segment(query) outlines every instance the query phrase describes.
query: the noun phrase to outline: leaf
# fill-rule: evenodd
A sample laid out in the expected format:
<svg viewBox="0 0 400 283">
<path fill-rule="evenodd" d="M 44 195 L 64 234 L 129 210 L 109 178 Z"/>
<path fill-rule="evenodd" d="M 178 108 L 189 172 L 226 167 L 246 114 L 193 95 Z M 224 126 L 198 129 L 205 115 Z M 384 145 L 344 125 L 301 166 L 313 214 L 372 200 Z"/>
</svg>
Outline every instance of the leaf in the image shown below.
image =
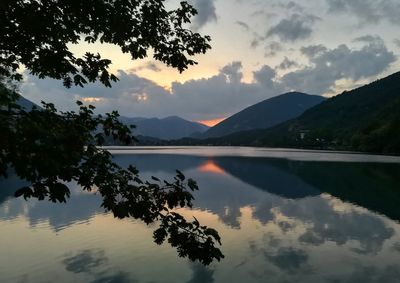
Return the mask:
<svg viewBox="0 0 400 283">
<path fill-rule="evenodd" d="M 15 198 L 16 197 L 24 196 L 25 199 L 31 196 L 32 194 L 32 189 L 29 187 L 24 187 L 22 188 L 17 190 L 14 194 Z"/>
<path fill-rule="evenodd" d="M 177 172 L 176 176 L 179 180 L 184 181 L 185 180 L 185 176 L 184 175 L 181 171 L 177 170 L 176 169 L 176 174 Z"/>
<path fill-rule="evenodd" d="M 193 191 L 197 190 L 199 189 L 197 183 L 197 182 L 190 178 L 188 180 L 188 187 Z"/>
<path fill-rule="evenodd" d="M 157 178 L 153 176 L 151 176 L 151 179 L 156 181 L 160 182 L 160 179 Z"/>
</svg>

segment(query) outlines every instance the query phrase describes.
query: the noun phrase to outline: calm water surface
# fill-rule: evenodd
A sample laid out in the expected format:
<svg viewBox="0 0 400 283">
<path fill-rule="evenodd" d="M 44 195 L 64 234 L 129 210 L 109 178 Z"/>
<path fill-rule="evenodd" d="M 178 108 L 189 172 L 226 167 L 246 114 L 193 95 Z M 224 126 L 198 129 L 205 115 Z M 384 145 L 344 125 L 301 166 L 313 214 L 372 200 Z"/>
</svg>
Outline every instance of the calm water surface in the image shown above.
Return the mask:
<svg viewBox="0 0 400 283">
<path fill-rule="evenodd" d="M 0 182 L 0 282 L 209 282 L 400 282 L 400 158 L 351 154 L 308 151 L 241 148 L 170 148 L 113 149 L 116 161 L 122 165 L 135 164 L 140 170 L 143 178 L 153 176 L 170 179 L 176 168 L 198 181 L 201 190 L 195 194 L 195 209 L 179 211 L 189 218 L 193 215 L 203 223 L 217 229 L 222 237 L 225 259 L 206 268 L 178 257 L 175 250 L 168 245 L 158 246 L 152 242 L 152 228 L 132 219 L 118 220 L 101 210 L 99 196 L 74 188 L 68 204 L 53 204 L 46 201 L 26 201 L 12 197 L 14 191 L 24 184 L 15 177 Z"/>
</svg>

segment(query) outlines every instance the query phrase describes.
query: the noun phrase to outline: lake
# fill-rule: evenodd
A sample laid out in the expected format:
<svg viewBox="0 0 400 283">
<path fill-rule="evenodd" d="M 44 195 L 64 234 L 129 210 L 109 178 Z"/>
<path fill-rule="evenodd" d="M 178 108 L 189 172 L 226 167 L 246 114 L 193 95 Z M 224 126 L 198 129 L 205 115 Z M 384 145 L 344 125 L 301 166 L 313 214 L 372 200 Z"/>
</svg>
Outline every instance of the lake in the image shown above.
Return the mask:
<svg viewBox="0 0 400 283">
<path fill-rule="evenodd" d="M 16 199 L 11 196 L 24 183 L 14 176 L 0 182 L 0 282 L 180 282 L 184 283 L 205 282 L 352 282 L 400 282 L 400 157 L 326 152 L 253 148 L 170 147 L 156 148 L 123 148 L 113 147 L 112 151 L 116 162 L 124 166 L 132 164 L 137 166 L 143 179 L 153 176 L 170 180 L 177 168 L 198 182 L 200 189 L 195 195 L 194 208 L 178 210 L 189 219 L 194 216 L 203 224 L 216 228 L 222 237 L 222 250 L 226 258 L 207 267 L 178 257 L 176 251 L 167 244 L 158 247 L 152 240 L 152 232 L 156 225 L 149 227 L 142 223 L 131 219 L 118 220 L 100 208 L 100 198 L 96 194 L 84 192 L 72 184 L 71 199 L 65 204 L 55 204 L 45 201 Z"/>
</svg>

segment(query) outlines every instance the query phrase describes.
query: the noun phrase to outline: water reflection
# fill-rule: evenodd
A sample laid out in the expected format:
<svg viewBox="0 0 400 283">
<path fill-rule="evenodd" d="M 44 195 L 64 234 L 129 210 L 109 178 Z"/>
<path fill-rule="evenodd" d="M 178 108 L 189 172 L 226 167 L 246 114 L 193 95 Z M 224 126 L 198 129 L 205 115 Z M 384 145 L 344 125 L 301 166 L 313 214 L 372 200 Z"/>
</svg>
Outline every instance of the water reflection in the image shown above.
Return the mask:
<svg viewBox="0 0 400 283">
<path fill-rule="evenodd" d="M 30 243 L 38 238 L 30 232 L 43 233 L 43 237 L 52 239 L 57 247 L 54 262 L 44 259 L 41 266 L 29 266 L 29 255 L 34 256 L 35 252 L 19 251 L 6 246 L 0 247 L 0 253 L 27 257 L 24 270 L 56 270 L 62 281 L 75 280 L 89 282 L 200 282 L 295 282 L 399 282 L 400 238 L 400 209 L 400 164 L 317 162 L 292 161 L 281 159 L 222 156 L 152 155 L 119 155 L 114 158 L 120 165 L 136 164 L 145 178 L 153 175 L 169 179 L 177 167 L 187 175 L 197 180 L 201 189 L 196 195 L 195 209 L 191 211 L 181 210 L 188 218 L 193 214 L 203 222 L 218 229 L 223 237 L 223 250 L 227 257 L 224 261 L 208 268 L 179 259 L 169 247 L 157 247 L 151 243 L 151 231 L 141 224 L 131 220 L 119 221 L 104 213 L 99 206 L 100 200 L 98 196 L 84 193 L 78 188 L 73 191 L 70 201 L 64 205 L 15 199 L 11 196 L 21 183 L 16 177 L 0 182 L 0 229 L 4 230 L 3 242 L 9 241 L 8 237 L 13 233 L 19 233 L 21 239 Z M 19 270 L 11 267 L 11 262 L 0 256 L 0 281 L 17 281 L 22 278 Z M 32 282 L 41 282 L 36 279 L 29 277 Z M 133 270 L 136 277 L 131 276 Z"/>
<path fill-rule="evenodd" d="M 62 261 L 67 271 L 75 273 L 82 273 L 80 272 L 89 273 L 94 273 L 96 268 L 102 267 L 109 261 L 105 256 L 104 250 L 97 249 L 99 250 L 86 250 L 80 251 L 74 255 L 66 254 L 64 259 Z"/>
<path fill-rule="evenodd" d="M 214 278 L 214 270 L 212 269 L 196 263 L 192 263 L 191 265 L 192 273 L 193 271 L 192 278 L 189 280 L 185 282 L 187 283 L 212 283 L 215 281 Z"/>
</svg>

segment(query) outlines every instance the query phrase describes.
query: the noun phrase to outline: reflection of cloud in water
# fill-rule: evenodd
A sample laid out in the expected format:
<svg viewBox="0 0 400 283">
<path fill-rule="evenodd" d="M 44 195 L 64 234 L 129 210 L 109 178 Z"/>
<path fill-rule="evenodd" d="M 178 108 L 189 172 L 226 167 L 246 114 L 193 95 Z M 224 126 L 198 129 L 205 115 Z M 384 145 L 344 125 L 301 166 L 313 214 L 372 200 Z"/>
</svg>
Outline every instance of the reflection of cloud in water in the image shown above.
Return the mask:
<svg viewBox="0 0 400 283">
<path fill-rule="evenodd" d="M 321 198 L 307 198 L 295 202 L 291 201 L 286 202 L 279 207 L 280 212 L 287 217 L 302 222 L 307 231 L 298 238 L 303 243 L 314 245 L 319 245 L 327 241 L 335 242 L 338 245 L 343 245 L 350 241 L 359 241 L 360 248 L 354 248 L 353 251 L 360 253 L 370 253 L 375 254 L 381 250 L 384 242 L 395 234 L 394 230 L 386 225 L 381 218 L 368 212 L 364 212 L 357 210 L 343 213 L 334 210 L 329 200 Z"/>
<path fill-rule="evenodd" d="M 78 252 L 74 255 L 70 254 L 66 254 L 62 262 L 65 266 L 66 270 L 77 274 L 81 273 L 85 273 L 95 278 L 91 283 L 126 283 L 130 282 L 133 283 L 138 281 L 132 279 L 129 273 L 121 271 L 114 271 L 109 268 L 109 259 L 105 255 L 105 251 L 101 249 L 87 249 Z"/>
<path fill-rule="evenodd" d="M 214 282 L 214 270 L 197 263 L 191 263 L 190 267 L 191 267 L 193 273 L 192 274 L 192 278 L 188 281 L 185 283 L 210 283 Z"/>
<path fill-rule="evenodd" d="M 333 277 L 328 279 L 327 282 L 332 283 L 400 283 L 400 266 L 396 265 L 390 265 L 383 268 L 378 268 L 375 266 L 363 266 L 358 268 L 345 278 L 337 276 L 337 278 Z"/>
<path fill-rule="evenodd" d="M 258 203 L 254 204 L 253 217 L 261 222 L 261 223 L 266 224 L 274 219 L 275 217 L 274 213 L 272 212 L 274 207 L 275 207 L 281 203 L 280 198 L 276 196 L 272 195 L 268 196 L 270 197 L 265 197 L 261 199 Z"/>
<path fill-rule="evenodd" d="M 320 192 L 344 193 L 335 191 L 331 188 L 324 190 L 324 178 L 319 178 L 315 185 L 310 185 L 312 178 L 306 179 L 299 172 L 311 174 L 318 171 L 321 176 L 327 173 L 323 164 L 312 166 L 306 164 L 287 161 L 237 158 L 213 158 L 211 163 L 208 157 L 176 156 L 128 156 L 115 158 L 124 163 L 137 163 L 143 177 L 157 173 L 156 176 L 170 179 L 176 168 L 183 169 L 186 175 L 198 181 L 201 190 L 195 193 L 194 209 L 217 215 L 220 221 L 215 228 L 227 234 L 232 242 L 226 241 L 227 245 L 222 248 L 236 251 L 240 258 L 224 261 L 218 267 L 218 272 L 195 265 L 190 265 L 192 277 L 186 282 L 220 282 L 218 278 L 222 272 L 241 272 L 256 282 L 262 282 L 269 278 L 272 283 L 277 278 L 291 282 L 298 277 L 303 276 L 298 282 L 397 282 L 392 278 L 400 278 L 396 266 L 390 265 L 399 254 L 400 246 L 395 230 L 398 224 L 383 216 L 379 216 L 370 210 L 367 204 L 365 209 Z M 73 227 L 77 222 L 88 221 L 103 210 L 100 206 L 101 200 L 99 196 L 73 193 L 67 204 L 54 204 L 47 202 L 25 201 L 21 199 L 9 199 L 0 206 L 0 219 L 11 219 L 23 215 L 33 225 L 47 221 L 53 230 L 57 231 L 66 227 Z M 67 255 L 63 260 L 66 269 L 71 272 L 93 276 L 99 280 L 93 282 L 133 282 L 128 273 L 110 268 L 101 269 L 101 265 L 109 265 L 103 250 L 86 250 L 85 246 L 81 252 Z M 360 190 L 355 190 L 343 199 L 361 204 L 370 202 L 361 202 Z M 365 184 L 370 179 L 364 180 L 361 169 L 356 165 L 357 174 L 352 182 Z M 324 278 L 307 274 L 312 270 L 328 273 Z M 331 262 L 327 263 L 319 261 L 320 255 L 332 255 Z M 225 262 L 233 263 L 227 268 Z M 335 273 L 334 268 L 338 268 L 337 277 Z M 280 177 L 285 179 L 279 184 Z M 388 260 L 384 257 L 389 254 Z"/>
<path fill-rule="evenodd" d="M 160 155 L 146 155 L 124 156 L 116 156 L 117 161 L 124 164 L 133 163 L 138 164 L 139 169 L 145 168 L 144 174 L 153 167 L 173 173 L 174 167 L 178 165 L 184 165 L 189 176 L 197 180 L 201 190 L 195 193 L 195 206 L 200 209 L 209 211 L 217 214 L 222 222 L 233 228 L 240 228 L 241 208 L 250 205 L 253 209 L 253 218 L 258 220 L 264 225 L 274 221 L 282 231 L 289 232 L 295 229 L 294 223 L 276 219 L 278 211 L 288 218 L 295 220 L 307 230 L 298 236 L 301 243 L 312 245 L 320 245 L 330 240 L 341 246 L 351 240 L 359 241 L 361 247 L 353 250 L 360 253 L 376 253 L 381 249 L 385 240 L 393 236 L 394 231 L 386 226 L 381 219 L 370 213 L 351 210 L 342 212 L 336 210 L 343 203 L 337 199 L 330 201 L 317 196 L 292 200 L 272 194 L 267 191 L 256 189 L 247 183 L 254 179 L 254 184 L 261 185 L 265 183 L 271 183 L 267 190 L 278 183 L 278 178 L 283 176 L 285 181 L 274 189 L 281 189 L 284 196 L 292 185 L 296 188 L 296 194 L 314 195 L 315 191 L 300 180 L 290 172 L 286 172 L 284 168 L 290 165 L 289 161 L 237 158 L 231 157 L 210 159 L 203 157 Z M 30 207 L 26 208 L 26 203 L 20 199 L 11 201 L 7 212 L 0 212 L 10 218 L 20 215 L 27 215 L 32 226 L 47 220 L 53 229 L 58 230 L 81 221 L 86 221 L 103 210 L 100 206 L 100 197 L 87 194 L 80 194 L 73 193 L 67 204 L 55 204 L 47 202 L 33 202 L 29 201 Z M 210 166 L 219 170 L 226 170 L 235 176 L 217 174 L 213 171 L 198 170 L 193 168 L 210 168 Z M 241 164 L 244 169 L 239 171 Z M 286 178 L 291 174 L 292 178 Z"/>
<path fill-rule="evenodd" d="M 65 266 L 66 270 L 75 273 L 92 273 L 97 268 L 105 265 L 108 261 L 104 254 L 105 254 L 103 250 L 84 250 L 74 255 L 66 255 L 65 259 L 62 261 Z"/>
<path fill-rule="evenodd" d="M 119 271 L 114 274 L 110 275 L 107 275 L 96 279 L 90 282 L 93 283 L 134 283 L 138 282 L 138 281 L 131 278 L 129 274 L 130 273 Z"/>
<path fill-rule="evenodd" d="M 28 218 L 31 226 L 35 226 L 46 221 L 53 230 L 58 231 L 71 226 L 76 223 L 82 222 L 86 222 L 97 214 L 104 213 L 104 209 L 100 207 L 101 200 L 99 196 L 87 194 L 77 195 L 72 194 L 70 199 L 65 203 L 54 203 L 47 201 L 38 201 L 33 199 L 26 201 L 22 198 L 9 200 L 2 208 L 8 207 L 5 209 L 0 209 L 0 219 L 13 219 L 19 216 L 24 216 Z"/>
<path fill-rule="evenodd" d="M 29 217 L 32 225 L 41 222 L 47 218 L 50 226 L 57 231 L 68 227 L 78 222 L 85 222 L 94 216 L 99 213 L 104 213 L 104 209 L 100 207 L 100 198 L 92 195 L 82 195 L 82 196 L 71 198 L 66 204 L 40 203 L 32 208 L 29 213 Z"/>
<path fill-rule="evenodd" d="M 265 257 L 276 266 L 286 272 L 293 273 L 298 272 L 298 270 L 307 266 L 307 262 L 309 257 L 307 253 L 303 250 L 290 247 L 283 247 L 278 249 L 275 253 L 265 252 Z"/>
<path fill-rule="evenodd" d="M 392 249 L 400 253 L 400 242 L 396 242 L 398 243 L 394 243 L 392 247 Z"/>
</svg>

